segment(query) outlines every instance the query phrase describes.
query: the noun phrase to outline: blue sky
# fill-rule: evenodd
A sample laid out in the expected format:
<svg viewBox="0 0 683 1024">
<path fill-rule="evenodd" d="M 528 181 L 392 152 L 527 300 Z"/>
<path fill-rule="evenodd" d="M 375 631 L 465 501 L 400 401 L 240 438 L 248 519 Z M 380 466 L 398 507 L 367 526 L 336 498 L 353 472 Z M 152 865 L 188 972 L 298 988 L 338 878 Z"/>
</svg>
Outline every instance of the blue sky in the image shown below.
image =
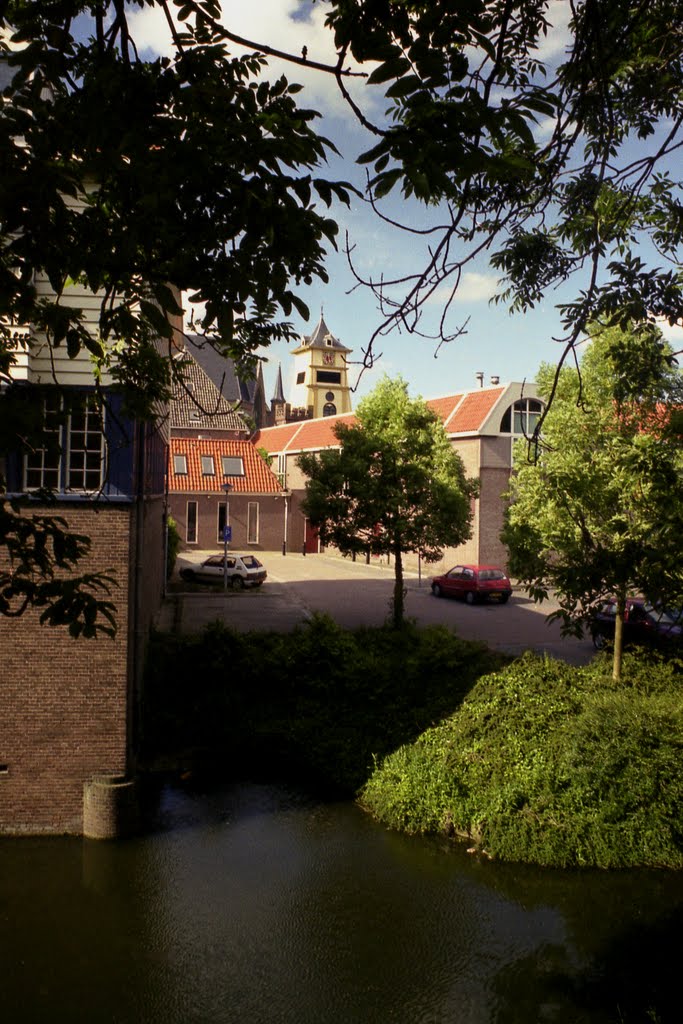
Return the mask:
<svg viewBox="0 0 683 1024">
<path fill-rule="evenodd" d="M 502 381 L 533 379 L 541 361 L 555 361 L 561 353 L 561 327 L 556 305 L 574 296 L 581 283 L 575 282 L 561 293 L 550 293 L 533 312 L 511 316 L 503 305 L 490 304 L 497 277 L 484 259 L 471 265 L 461 282 L 449 321 L 452 330 L 469 320 L 464 335 L 437 350 L 438 343 L 395 331 L 375 342 L 376 364 L 357 383 L 356 399 L 369 391 L 382 373 L 406 377 L 413 394 L 434 397 L 477 386 L 476 372 L 499 376 Z M 299 291 L 312 312 L 310 321 L 292 318 L 296 331 L 312 333 L 322 309 L 330 331 L 354 352 L 351 358 L 360 361 L 373 331 L 383 321 L 375 299 L 367 289 L 356 287 L 343 247 L 347 231 L 353 248 L 353 258 L 361 275 L 395 277 L 421 267 L 421 241 L 413 235 L 400 234 L 381 222 L 363 202 L 356 201 L 350 211 L 339 204 L 331 212 L 340 225 L 340 252 L 330 252 L 327 264 L 330 282 Z M 307 45 L 309 59 L 335 63 L 332 34 L 323 26 L 326 3 L 302 0 L 223 0 L 223 21 L 234 33 L 297 54 Z M 339 94 L 333 77 L 270 59 L 270 78 L 284 72 L 289 80 L 303 83 L 300 104 L 321 111 L 320 131 L 334 141 L 341 154 L 320 173 L 363 186 L 365 170 L 354 162 L 357 155 L 374 144 L 371 137 L 361 130 Z M 133 34 L 139 46 L 155 53 L 170 52 L 167 27 L 160 12 L 146 9 L 133 16 Z M 570 5 L 564 0 L 551 0 L 548 13 L 555 26 L 544 45 L 542 56 L 550 62 L 561 57 L 567 37 L 566 18 Z M 265 353 L 264 374 L 268 398 L 272 393 L 279 363 L 287 394 L 294 369 L 289 352 L 294 345 L 276 344 Z M 439 213 L 412 209 L 395 196 L 388 203 L 387 214 L 420 223 Z M 350 89 L 372 115 L 380 118 L 385 104 L 380 95 L 367 97 L 361 84 L 355 82 Z M 439 317 L 442 306 L 436 301 L 427 313 L 427 320 Z M 357 381 L 357 370 L 350 378 Z"/>
</svg>

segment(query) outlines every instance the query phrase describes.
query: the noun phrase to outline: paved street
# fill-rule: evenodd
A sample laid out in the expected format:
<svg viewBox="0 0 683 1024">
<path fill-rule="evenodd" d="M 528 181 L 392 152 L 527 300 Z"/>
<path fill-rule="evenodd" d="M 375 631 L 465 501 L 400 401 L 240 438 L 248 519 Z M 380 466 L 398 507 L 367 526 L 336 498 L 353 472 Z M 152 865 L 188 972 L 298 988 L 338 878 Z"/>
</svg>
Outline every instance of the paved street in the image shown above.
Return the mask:
<svg viewBox="0 0 683 1024">
<path fill-rule="evenodd" d="M 315 611 L 326 612 L 341 625 L 351 628 L 363 625 L 379 625 L 388 618 L 393 585 L 393 569 L 386 566 L 323 555 L 282 554 L 268 552 L 258 555 L 268 569 L 268 579 L 262 588 L 224 594 L 207 588 L 189 594 L 180 582 L 174 582 L 158 623 L 161 629 L 194 632 L 210 621 L 221 620 L 240 630 L 269 629 L 288 631 L 305 622 Z M 482 641 L 495 648 L 517 653 L 530 649 L 560 657 L 574 664 L 586 663 L 594 654 L 591 640 L 561 639 L 559 625 L 547 626 L 545 618 L 556 607 L 553 603 L 537 606 L 517 591 L 506 605 L 493 604 L 470 606 L 458 601 L 434 598 L 431 593 L 428 573 L 420 581 L 416 573 L 408 573 L 407 578 L 406 614 L 422 625 L 441 623 L 453 628 L 463 637 Z M 200 561 L 208 553 L 195 552 L 179 556 L 179 565 Z"/>
</svg>

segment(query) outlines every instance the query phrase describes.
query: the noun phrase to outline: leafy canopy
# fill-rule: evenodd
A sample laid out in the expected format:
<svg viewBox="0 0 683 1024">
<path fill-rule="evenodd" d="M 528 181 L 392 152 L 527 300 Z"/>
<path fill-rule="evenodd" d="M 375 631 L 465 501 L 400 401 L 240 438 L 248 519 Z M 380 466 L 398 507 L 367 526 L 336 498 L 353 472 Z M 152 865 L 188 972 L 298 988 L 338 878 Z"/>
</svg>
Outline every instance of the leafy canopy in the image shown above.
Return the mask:
<svg viewBox="0 0 683 1024">
<path fill-rule="evenodd" d="M 452 447 L 440 420 L 422 399 L 410 399 L 405 380 L 384 378 L 358 406 L 356 424 L 350 426 L 340 422 L 334 427 L 340 448 L 299 456 L 298 464 L 308 478 L 303 509 L 319 532 L 321 543 L 334 545 L 344 553 L 364 553 L 393 556 L 395 574 L 394 623 L 400 625 L 403 615 L 402 553 L 419 553 L 427 563 L 440 559 L 445 545 L 457 546 L 471 535 L 471 501 L 478 491 L 476 482 L 466 478 L 462 461 Z"/>
<path fill-rule="evenodd" d="M 591 321 L 626 325 L 658 317 L 679 324 L 683 313 L 683 280 L 679 272 L 683 211 L 678 155 L 683 125 L 683 40 L 676 29 L 683 17 L 682 0 L 625 3 L 621 0 L 575 0 L 570 4 L 552 4 L 545 0 L 394 0 L 334 0 L 328 18 L 338 46 L 370 70 L 368 89 L 384 93 L 386 118 L 373 121 L 358 106 L 355 113 L 376 139 L 360 158 L 369 170 L 368 190 L 377 207 L 392 190 L 439 209 L 437 213 L 404 229 L 426 239 L 424 261 L 394 278 L 385 266 L 377 278 L 357 276 L 375 291 L 383 317 L 374 337 L 393 327 L 419 333 L 423 316 L 437 297 L 446 296 L 435 335 L 443 342 L 461 334 L 448 320 L 464 270 L 485 253 L 501 276 L 497 300 L 522 313 L 540 304 L 557 286 L 574 284 L 576 297 L 561 304 L 565 354 L 579 342 Z"/>
</svg>

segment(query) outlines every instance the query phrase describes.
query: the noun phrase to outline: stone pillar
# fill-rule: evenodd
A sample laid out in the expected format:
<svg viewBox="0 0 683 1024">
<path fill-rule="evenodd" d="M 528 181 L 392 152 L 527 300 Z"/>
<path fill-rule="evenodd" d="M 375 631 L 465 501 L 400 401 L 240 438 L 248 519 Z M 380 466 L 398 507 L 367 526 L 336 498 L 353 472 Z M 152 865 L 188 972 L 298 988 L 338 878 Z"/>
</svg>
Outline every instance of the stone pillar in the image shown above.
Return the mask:
<svg viewBox="0 0 683 1024">
<path fill-rule="evenodd" d="M 83 811 L 83 835 L 88 838 L 101 839 L 122 838 L 135 832 L 139 825 L 139 809 L 135 781 L 121 774 L 103 774 L 96 775 L 84 784 Z"/>
</svg>

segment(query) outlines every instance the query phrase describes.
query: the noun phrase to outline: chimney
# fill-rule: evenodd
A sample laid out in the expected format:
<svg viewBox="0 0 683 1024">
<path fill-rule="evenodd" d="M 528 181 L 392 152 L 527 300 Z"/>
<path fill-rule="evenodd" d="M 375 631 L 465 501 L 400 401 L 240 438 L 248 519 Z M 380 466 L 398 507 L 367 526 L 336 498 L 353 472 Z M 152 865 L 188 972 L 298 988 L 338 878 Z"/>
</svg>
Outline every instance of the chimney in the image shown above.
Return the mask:
<svg viewBox="0 0 683 1024">
<path fill-rule="evenodd" d="M 484 371 L 480 371 L 475 374 L 476 379 L 479 383 L 480 388 L 484 387 L 483 386 L 484 376 Z"/>
<path fill-rule="evenodd" d="M 495 386 L 500 384 L 500 377 L 497 375 L 492 375 L 491 378 L 491 385 Z"/>
</svg>

